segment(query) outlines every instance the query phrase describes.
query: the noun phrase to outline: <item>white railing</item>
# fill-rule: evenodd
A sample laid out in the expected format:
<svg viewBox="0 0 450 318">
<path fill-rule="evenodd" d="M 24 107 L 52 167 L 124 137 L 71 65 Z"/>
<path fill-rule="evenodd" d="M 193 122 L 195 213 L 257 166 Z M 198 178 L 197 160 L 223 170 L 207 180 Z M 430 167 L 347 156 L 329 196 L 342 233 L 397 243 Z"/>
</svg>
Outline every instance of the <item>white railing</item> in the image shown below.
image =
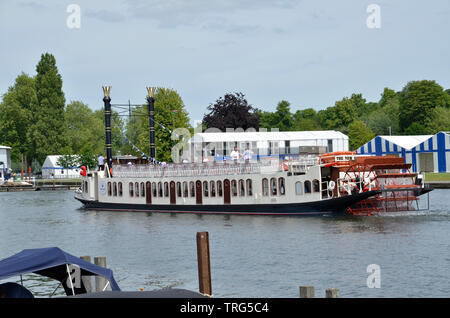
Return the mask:
<svg viewBox="0 0 450 318">
<path fill-rule="evenodd" d="M 190 164 L 172 164 L 164 166 L 160 165 L 112 165 L 112 173 L 113 177 L 133 178 L 149 178 L 202 176 L 226 175 L 247 174 L 255 174 L 276 172 L 281 170 L 278 160 L 273 162 L 257 163 L 212 163 Z"/>
</svg>

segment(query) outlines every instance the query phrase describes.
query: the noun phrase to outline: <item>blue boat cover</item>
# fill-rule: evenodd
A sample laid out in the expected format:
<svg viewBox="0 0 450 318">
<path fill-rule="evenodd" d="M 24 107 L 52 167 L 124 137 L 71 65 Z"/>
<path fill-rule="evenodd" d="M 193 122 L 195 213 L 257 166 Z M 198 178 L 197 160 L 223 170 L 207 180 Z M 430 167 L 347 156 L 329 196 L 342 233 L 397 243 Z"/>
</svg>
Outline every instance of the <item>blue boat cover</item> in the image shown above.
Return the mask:
<svg viewBox="0 0 450 318">
<path fill-rule="evenodd" d="M 77 265 L 80 269 L 81 276 L 101 276 L 108 280 L 113 291 L 121 291 L 113 276 L 112 270 L 91 263 L 65 252 L 57 247 L 49 247 L 51 248 L 30 249 L 26 249 L 17 254 L 0 261 L 0 280 L 11 277 L 29 273 L 34 273 L 60 281 L 65 290 L 67 295 L 72 295 L 72 285 L 68 279 L 67 265 Z M 86 289 L 81 278 L 79 287 L 74 287 L 75 294 L 86 293 Z"/>
</svg>

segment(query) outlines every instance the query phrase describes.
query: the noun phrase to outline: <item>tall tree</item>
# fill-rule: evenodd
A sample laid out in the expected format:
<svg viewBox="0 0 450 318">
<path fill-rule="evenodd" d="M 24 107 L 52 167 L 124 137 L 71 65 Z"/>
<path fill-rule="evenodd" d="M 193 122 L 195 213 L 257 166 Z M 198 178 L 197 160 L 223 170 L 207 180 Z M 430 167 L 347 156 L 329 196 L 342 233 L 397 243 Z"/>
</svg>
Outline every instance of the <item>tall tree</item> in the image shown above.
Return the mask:
<svg viewBox="0 0 450 318">
<path fill-rule="evenodd" d="M 21 162 L 23 157 L 25 163 L 32 160 L 27 160 L 27 155 L 30 151 L 30 145 L 27 136 L 30 128 L 32 116 L 32 110 L 37 101 L 34 78 L 23 73 L 17 77 L 13 86 L 9 87 L 8 92 L 3 95 L 3 100 L 0 106 L 0 144 L 12 147 L 11 154 L 11 158 L 13 162 Z"/>
<path fill-rule="evenodd" d="M 208 113 L 203 116 L 203 124 L 208 128 L 217 128 L 224 132 L 225 132 L 227 128 L 234 128 L 232 129 L 241 128 L 246 130 L 250 128 L 259 129 L 259 115 L 257 109 L 247 102 L 243 93 L 238 92 L 233 94 L 229 93 L 217 99 L 215 103 L 211 104 L 207 107 Z"/>
<path fill-rule="evenodd" d="M 96 116 L 89 106 L 79 101 L 73 101 L 66 106 L 66 120 L 68 129 L 67 133 L 68 141 L 71 151 L 71 153 L 78 154 L 85 152 L 89 149 L 93 153 L 98 155 L 100 153 L 105 151 L 105 131 L 102 119 L 98 116 Z"/>
<path fill-rule="evenodd" d="M 48 53 L 42 54 L 42 56 L 36 67 L 37 74 L 36 77 L 36 88 L 37 102 L 32 112 L 33 116 L 33 124 L 29 132 L 29 139 L 31 143 L 30 151 L 30 155 L 38 160 L 42 165 L 47 155 L 53 155 L 67 152 L 67 130 L 65 118 L 65 98 L 62 89 L 62 78 L 58 71 L 54 56 Z"/>
<path fill-rule="evenodd" d="M 446 94 L 442 87 L 434 81 L 428 80 L 422 80 L 420 81 L 413 81 L 408 83 L 399 94 L 400 110 L 399 119 L 400 129 L 406 132 L 409 126 L 416 124 L 413 128 L 414 131 L 420 131 L 419 127 L 423 127 L 425 133 L 430 124 L 434 109 L 437 107 L 450 107 L 450 96 Z"/>
</svg>

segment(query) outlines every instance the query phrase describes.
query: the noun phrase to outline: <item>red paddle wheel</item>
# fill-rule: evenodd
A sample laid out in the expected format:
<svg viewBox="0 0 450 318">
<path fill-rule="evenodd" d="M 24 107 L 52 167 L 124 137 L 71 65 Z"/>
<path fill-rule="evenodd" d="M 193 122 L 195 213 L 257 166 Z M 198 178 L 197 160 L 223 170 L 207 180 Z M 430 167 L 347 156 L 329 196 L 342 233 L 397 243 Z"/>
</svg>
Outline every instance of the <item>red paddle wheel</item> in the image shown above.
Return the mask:
<svg viewBox="0 0 450 318">
<path fill-rule="evenodd" d="M 410 172 L 411 164 L 404 163 L 404 159 L 392 156 L 366 156 L 356 155 L 350 151 L 345 154 L 341 153 L 324 154 L 320 159 L 320 163 L 325 166 L 329 166 L 339 171 L 333 174 L 337 177 L 337 191 L 342 195 L 351 193 L 375 190 L 382 191 L 379 195 L 363 200 L 348 208 L 347 214 L 368 216 L 378 214 L 384 212 L 393 212 L 418 210 L 418 196 L 424 192 L 421 184 L 416 181 L 417 173 Z"/>
</svg>

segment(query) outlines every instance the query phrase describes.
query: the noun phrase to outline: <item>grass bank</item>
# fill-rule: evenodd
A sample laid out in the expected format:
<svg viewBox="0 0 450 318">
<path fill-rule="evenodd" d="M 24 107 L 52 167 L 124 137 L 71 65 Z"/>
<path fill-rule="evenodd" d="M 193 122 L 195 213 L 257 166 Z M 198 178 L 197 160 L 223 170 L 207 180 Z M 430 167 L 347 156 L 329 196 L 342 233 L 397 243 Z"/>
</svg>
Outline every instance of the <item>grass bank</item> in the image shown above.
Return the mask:
<svg viewBox="0 0 450 318">
<path fill-rule="evenodd" d="M 449 181 L 450 183 L 450 173 L 425 173 L 425 181 Z"/>
</svg>

